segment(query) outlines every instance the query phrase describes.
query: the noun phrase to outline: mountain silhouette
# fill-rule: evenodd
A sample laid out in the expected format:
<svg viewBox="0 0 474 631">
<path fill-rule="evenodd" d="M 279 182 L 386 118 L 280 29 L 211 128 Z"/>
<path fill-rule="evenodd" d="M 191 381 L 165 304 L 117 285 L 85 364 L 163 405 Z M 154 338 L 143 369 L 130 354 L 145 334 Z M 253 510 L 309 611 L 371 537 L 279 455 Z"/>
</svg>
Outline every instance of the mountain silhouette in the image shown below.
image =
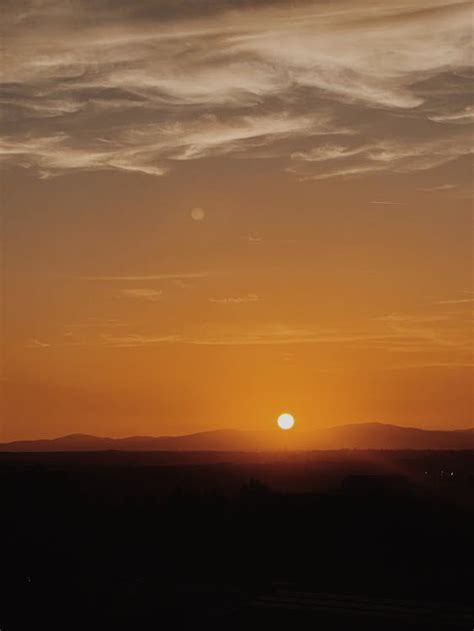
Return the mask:
<svg viewBox="0 0 474 631">
<path fill-rule="evenodd" d="M 0 452 L 29 452 L 106 451 L 110 450 L 125 451 L 256 451 L 288 449 L 306 450 L 329 449 L 434 449 L 468 450 L 474 449 L 474 429 L 454 430 L 430 430 L 379 423 L 356 423 L 306 431 L 296 428 L 287 432 L 280 431 L 276 429 L 268 431 L 245 431 L 228 429 L 209 431 L 177 436 L 135 436 L 124 438 L 99 437 L 85 434 L 72 434 L 60 438 L 0 443 Z"/>
</svg>

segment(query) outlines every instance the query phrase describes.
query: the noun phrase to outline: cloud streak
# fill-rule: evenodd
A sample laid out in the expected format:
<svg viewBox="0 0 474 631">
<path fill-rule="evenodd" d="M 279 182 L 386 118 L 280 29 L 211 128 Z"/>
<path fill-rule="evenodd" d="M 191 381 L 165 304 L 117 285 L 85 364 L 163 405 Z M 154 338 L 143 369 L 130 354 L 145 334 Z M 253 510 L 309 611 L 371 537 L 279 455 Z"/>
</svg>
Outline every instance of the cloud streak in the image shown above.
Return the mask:
<svg viewBox="0 0 474 631">
<path fill-rule="evenodd" d="M 210 275 L 206 272 L 190 272 L 188 273 L 166 273 L 147 275 L 128 275 L 106 276 L 108 275 L 100 276 L 84 276 L 76 277 L 78 280 L 112 282 L 124 282 L 128 281 L 132 282 L 153 281 L 170 280 L 177 281 L 197 279 L 204 278 Z"/>
<path fill-rule="evenodd" d="M 158 290 L 150 288 L 132 288 L 130 289 L 123 289 L 120 295 L 126 297 L 135 298 L 154 302 L 161 299 L 163 293 L 162 290 Z"/>
<path fill-rule="evenodd" d="M 472 140 L 467 136 L 460 134 L 453 138 L 439 140 L 410 138 L 404 138 L 393 140 L 378 140 L 366 145 L 353 149 L 346 147 L 328 145 L 316 150 L 317 159 L 315 159 L 315 149 L 308 152 L 299 152 L 292 155 L 294 166 L 288 168 L 289 171 L 300 174 L 302 179 L 326 179 L 339 176 L 351 176 L 365 174 L 390 172 L 397 173 L 407 173 L 428 170 L 460 157 L 472 154 Z M 352 159 L 353 155 L 357 155 L 357 162 Z"/>
<path fill-rule="evenodd" d="M 375 318 L 368 326 L 357 329 L 327 329 L 315 327 L 297 327 L 275 323 L 242 331 L 229 329 L 225 327 L 211 329 L 197 334 L 170 332 L 162 334 L 129 333 L 121 335 L 101 334 L 99 343 L 115 347 L 141 347 L 172 343 L 200 346 L 256 346 L 305 345 L 312 344 L 350 347 L 354 349 L 368 349 L 416 355 L 435 351 L 450 356 L 450 361 L 468 361 L 472 354 L 472 337 L 468 323 L 462 320 L 453 320 L 446 314 L 424 314 L 418 315 L 393 313 Z"/>
<path fill-rule="evenodd" d="M 260 301 L 260 297 L 255 294 L 248 294 L 244 296 L 231 297 L 217 298 L 209 298 L 210 302 L 221 304 L 235 304 L 252 303 Z"/>
</svg>

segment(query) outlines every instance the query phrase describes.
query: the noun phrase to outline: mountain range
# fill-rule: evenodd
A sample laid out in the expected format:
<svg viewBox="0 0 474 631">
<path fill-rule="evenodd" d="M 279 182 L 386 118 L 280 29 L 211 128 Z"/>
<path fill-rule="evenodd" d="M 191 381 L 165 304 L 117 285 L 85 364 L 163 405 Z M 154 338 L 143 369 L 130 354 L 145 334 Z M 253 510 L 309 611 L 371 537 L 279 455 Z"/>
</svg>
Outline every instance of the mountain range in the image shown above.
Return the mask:
<svg viewBox="0 0 474 631">
<path fill-rule="evenodd" d="M 356 423 L 319 429 L 315 431 L 304 431 L 295 428 L 289 431 L 245 431 L 228 429 L 218 430 L 175 436 L 137 436 L 122 438 L 101 437 L 82 434 L 74 434 L 58 438 L 0 443 L 0 452 L 54 452 L 77 451 L 252 451 L 279 450 L 378 449 L 430 449 L 469 450 L 474 449 L 474 428 L 459 430 L 430 430 L 379 423 Z"/>
</svg>

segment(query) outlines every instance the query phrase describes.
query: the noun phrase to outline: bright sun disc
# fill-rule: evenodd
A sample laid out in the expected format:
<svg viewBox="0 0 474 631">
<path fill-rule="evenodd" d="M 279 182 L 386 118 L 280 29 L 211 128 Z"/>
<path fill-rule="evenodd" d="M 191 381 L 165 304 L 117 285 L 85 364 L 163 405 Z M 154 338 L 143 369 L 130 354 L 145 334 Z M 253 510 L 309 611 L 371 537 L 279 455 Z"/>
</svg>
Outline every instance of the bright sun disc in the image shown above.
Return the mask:
<svg viewBox="0 0 474 631">
<path fill-rule="evenodd" d="M 294 418 L 291 414 L 285 413 L 279 416 L 277 420 L 277 423 L 281 430 L 288 430 L 292 428 L 294 424 L 295 423 Z"/>
</svg>

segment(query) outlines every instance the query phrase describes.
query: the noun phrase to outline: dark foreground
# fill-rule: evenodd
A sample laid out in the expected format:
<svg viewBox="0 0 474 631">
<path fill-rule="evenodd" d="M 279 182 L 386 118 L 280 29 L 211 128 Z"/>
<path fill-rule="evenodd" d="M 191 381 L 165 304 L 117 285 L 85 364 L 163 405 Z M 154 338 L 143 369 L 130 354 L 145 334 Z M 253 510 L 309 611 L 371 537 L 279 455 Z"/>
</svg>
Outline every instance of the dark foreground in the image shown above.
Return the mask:
<svg viewBox="0 0 474 631">
<path fill-rule="evenodd" d="M 153 629 L 336 629 L 473 629 L 472 587 L 474 583 L 474 452 L 321 452 L 277 455 L 121 453 L 0 454 L 1 531 L 0 596 L 0 630 L 5 631 L 36 629 L 64 630 Z"/>
</svg>

